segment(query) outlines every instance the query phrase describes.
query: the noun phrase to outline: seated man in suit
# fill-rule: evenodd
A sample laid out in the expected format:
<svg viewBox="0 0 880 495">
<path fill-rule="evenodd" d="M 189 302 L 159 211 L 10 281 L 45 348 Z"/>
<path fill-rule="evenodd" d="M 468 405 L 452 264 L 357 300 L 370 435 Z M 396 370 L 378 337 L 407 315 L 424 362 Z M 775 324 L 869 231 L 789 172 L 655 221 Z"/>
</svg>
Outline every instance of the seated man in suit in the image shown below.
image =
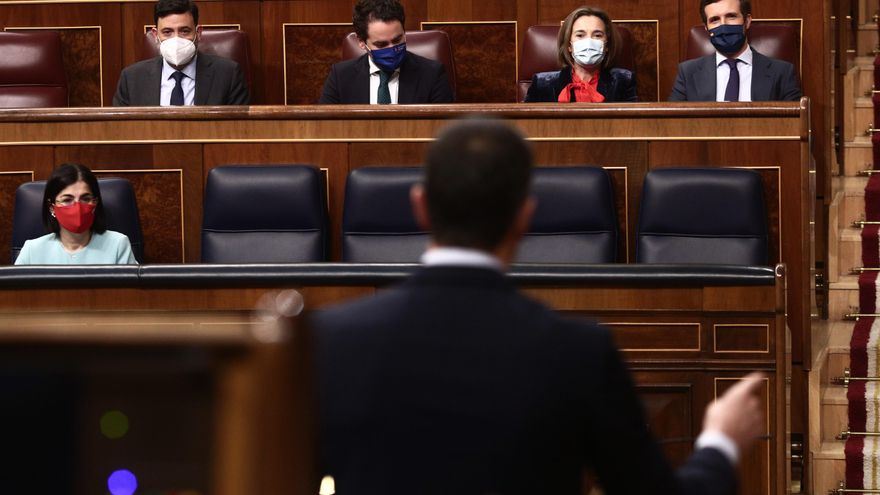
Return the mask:
<svg viewBox="0 0 880 495">
<path fill-rule="evenodd" d="M 787 62 L 767 57 L 752 49 L 748 44 L 747 33 L 751 23 L 751 0 L 701 0 L 700 13 L 713 45 L 717 49 L 715 54 L 683 62 L 679 65 L 677 77 L 669 101 L 797 101 L 801 96 L 801 90 L 793 65 Z"/>
<path fill-rule="evenodd" d="M 443 132 L 428 152 L 425 184 L 414 186 L 411 195 L 416 219 L 434 237 L 422 260 L 425 266 L 404 283 L 376 295 L 317 313 L 313 318 L 319 404 L 319 466 L 322 475 L 333 475 L 339 493 L 377 494 L 581 494 L 584 469 L 593 468 L 606 494 L 734 494 L 737 457 L 761 431 L 762 415 L 754 393 L 761 375 L 749 375 L 708 408 L 695 453 L 676 476 L 650 434 L 630 377 L 608 330 L 592 322 L 568 320 L 519 292 L 504 276 L 504 268 L 513 260 L 519 240 L 528 227 L 536 202 L 528 195 L 532 166 L 532 151 L 517 131 L 498 121 L 475 119 L 457 123 Z"/>
<path fill-rule="evenodd" d="M 353 11 L 353 26 L 360 45 L 367 53 L 356 59 L 344 61 L 333 65 L 325 83 L 319 102 L 323 104 L 396 104 L 453 103 L 453 96 L 443 64 L 417 55 L 407 51 L 404 27 L 405 17 L 403 6 L 396 0 L 359 0 Z"/>
<path fill-rule="evenodd" d="M 122 71 L 113 101 L 113 106 L 226 105 L 247 105 L 250 100 L 247 86 L 239 64 L 229 59 L 196 52 L 201 30 L 198 21 L 198 6 L 191 0 L 159 0 L 154 6 L 154 21 L 157 25 L 152 30 L 158 41 L 161 56 L 135 63 L 127 67 Z"/>
</svg>

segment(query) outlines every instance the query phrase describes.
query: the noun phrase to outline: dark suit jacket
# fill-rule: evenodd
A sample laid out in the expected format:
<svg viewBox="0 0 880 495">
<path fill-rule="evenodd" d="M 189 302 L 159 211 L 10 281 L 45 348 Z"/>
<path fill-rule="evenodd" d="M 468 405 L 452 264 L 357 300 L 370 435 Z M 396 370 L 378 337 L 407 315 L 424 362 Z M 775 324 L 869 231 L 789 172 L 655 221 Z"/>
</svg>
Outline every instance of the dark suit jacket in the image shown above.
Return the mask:
<svg viewBox="0 0 880 495">
<path fill-rule="evenodd" d="M 801 96 L 801 90 L 793 65 L 787 62 L 767 57 L 753 50 L 753 61 L 751 95 L 752 101 L 798 101 Z M 679 64 L 678 72 L 669 101 L 716 101 L 716 78 L 717 68 L 715 60 L 714 54 L 686 61 Z"/>
<path fill-rule="evenodd" d="M 247 86 L 242 72 L 238 63 L 226 58 L 199 53 L 196 60 L 195 105 L 248 105 L 250 100 Z M 158 106 L 160 102 L 162 63 L 162 57 L 159 56 L 133 64 L 123 69 L 113 101 L 113 106 Z"/>
<path fill-rule="evenodd" d="M 605 97 L 605 102 L 634 102 L 638 101 L 635 78 L 631 71 L 619 68 L 600 71 L 597 91 Z M 559 94 L 566 86 L 572 82 L 571 67 L 565 67 L 559 71 L 543 72 L 535 74 L 532 79 L 532 83 L 525 98 L 524 102 L 557 102 Z"/>
<path fill-rule="evenodd" d="M 607 330 L 591 322 L 565 320 L 542 305 L 519 294 L 501 273 L 481 268 L 431 267 L 422 269 L 403 284 L 368 298 L 317 314 L 313 320 L 318 378 L 321 475 L 334 475 L 338 493 L 371 494 L 580 494 L 583 468 L 594 468 L 607 494 L 733 494 L 736 484 L 734 470 L 723 454 L 713 448 L 699 449 L 675 476 L 650 434 L 629 374 Z"/>
<path fill-rule="evenodd" d="M 398 104 L 453 103 L 454 97 L 448 81 L 444 65 L 442 63 L 408 52 L 400 67 L 398 97 Z M 337 63 L 333 65 L 326 79 L 319 103 L 326 104 L 370 104 L 369 66 L 368 55 L 366 54 L 358 58 Z"/>
</svg>

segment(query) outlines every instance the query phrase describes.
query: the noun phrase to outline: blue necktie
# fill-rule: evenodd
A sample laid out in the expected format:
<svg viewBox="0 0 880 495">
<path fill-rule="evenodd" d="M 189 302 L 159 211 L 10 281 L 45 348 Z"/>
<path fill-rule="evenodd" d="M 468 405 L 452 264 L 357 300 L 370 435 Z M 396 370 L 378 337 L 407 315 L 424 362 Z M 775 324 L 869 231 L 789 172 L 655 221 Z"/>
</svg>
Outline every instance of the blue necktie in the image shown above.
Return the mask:
<svg viewBox="0 0 880 495">
<path fill-rule="evenodd" d="M 724 101 L 733 102 L 739 101 L 739 96 L 740 80 L 737 65 L 739 61 L 738 59 L 727 59 L 723 62 L 728 64 L 730 68 L 730 74 L 724 97 Z"/>
<path fill-rule="evenodd" d="M 171 76 L 175 81 L 175 85 L 171 93 L 170 105 L 176 106 L 180 106 L 184 105 L 184 95 L 182 86 L 181 81 L 185 75 L 179 71 L 175 71 Z"/>
</svg>

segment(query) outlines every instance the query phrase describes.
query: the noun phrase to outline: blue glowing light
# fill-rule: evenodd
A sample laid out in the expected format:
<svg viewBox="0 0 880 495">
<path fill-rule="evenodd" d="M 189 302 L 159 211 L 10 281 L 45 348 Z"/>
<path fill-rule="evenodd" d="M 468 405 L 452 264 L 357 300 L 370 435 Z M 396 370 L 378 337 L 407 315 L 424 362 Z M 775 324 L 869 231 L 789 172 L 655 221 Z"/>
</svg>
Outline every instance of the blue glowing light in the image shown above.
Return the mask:
<svg viewBox="0 0 880 495">
<path fill-rule="evenodd" d="M 112 495 L 133 495 L 137 488 L 137 479 L 133 473 L 125 469 L 121 469 L 113 472 L 108 478 L 107 485 L 109 490 Z"/>
</svg>

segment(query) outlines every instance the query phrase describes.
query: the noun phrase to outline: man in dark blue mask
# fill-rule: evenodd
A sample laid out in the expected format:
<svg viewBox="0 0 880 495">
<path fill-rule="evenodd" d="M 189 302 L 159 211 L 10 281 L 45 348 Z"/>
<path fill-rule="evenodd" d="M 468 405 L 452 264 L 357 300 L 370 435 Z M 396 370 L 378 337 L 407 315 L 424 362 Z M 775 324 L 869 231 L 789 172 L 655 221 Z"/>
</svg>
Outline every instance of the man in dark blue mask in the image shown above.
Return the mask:
<svg viewBox="0 0 880 495">
<path fill-rule="evenodd" d="M 683 62 L 679 66 L 670 101 L 797 101 L 801 96 L 801 90 L 793 64 L 765 56 L 750 47 L 747 36 L 752 21 L 750 0 L 701 0 L 701 16 L 710 40 L 716 51 L 714 54 Z"/>
<path fill-rule="evenodd" d="M 334 64 L 325 82 L 320 103 L 343 104 L 394 104 L 453 103 L 453 95 L 442 63 L 407 52 L 404 25 L 404 9 L 398 0 L 359 0 L 353 9 L 353 24 L 360 48 L 366 52 L 361 57 Z"/>
</svg>

